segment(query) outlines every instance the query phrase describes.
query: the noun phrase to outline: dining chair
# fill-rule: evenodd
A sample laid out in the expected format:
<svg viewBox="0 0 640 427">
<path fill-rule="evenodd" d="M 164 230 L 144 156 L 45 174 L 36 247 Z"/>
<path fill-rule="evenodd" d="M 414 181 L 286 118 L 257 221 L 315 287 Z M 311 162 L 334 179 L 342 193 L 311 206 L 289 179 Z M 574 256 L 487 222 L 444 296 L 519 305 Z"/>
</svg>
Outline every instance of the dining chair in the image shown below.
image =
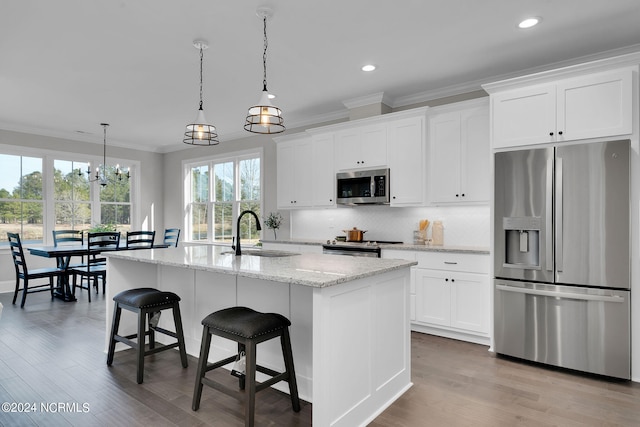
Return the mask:
<svg viewBox="0 0 640 427">
<path fill-rule="evenodd" d="M 84 235 L 82 230 L 54 230 L 52 231 L 54 243 L 54 246 L 57 247 L 60 245 L 80 245 L 84 244 Z"/>
<path fill-rule="evenodd" d="M 87 258 L 88 262 L 83 266 L 71 269 L 73 276 L 73 281 L 72 292 L 75 297 L 75 288 L 87 289 L 88 293 L 88 301 L 91 302 L 91 282 L 93 284 L 98 294 L 98 279 L 102 280 L 102 289 L 104 295 L 106 284 L 106 258 L 94 256 L 104 251 L 113 251 L 118 249 L 120 238 L 120 232 L 89 232 L 87 235 Z M 88 278 L 86 287 L 83 286 L 83 278 Z M 82 277 L 78 285 L 77 276 Z"/>
<path fill-rule="evenodd" d="M 176 247 L 178 246 L 179 238 L 181 229 L 177 228 L 167 228 L 169 229 L 165 229 L 163 242 L 165 245 Z"/>
<path fill-rule="evenodd" d="M 14 263 L 16 275 L 16 284 L 12 303 L 15 304 L 19 290 L 23 290 L 20 307 L 23 308 L 26 303 L 26 294 L 46 291 L 49 290 L 53 299 L 54 293 L 54 288 L 53 279 L 65 275 L 66 271 L 60 267 L 42 268 L 29 270 L 27 266 L 21 241 L 19 234 L 7 232 L 11 253 Z M 40 284 L 30 286 L 30 280 L 48 278 L 48 284 Z M 23 287 L 20 289 L 20 280 L 23 280 Z"/>
<path fill-rule="evenodd" d="M 155 236 L 155 231 L 130 231 L 126 233 L 126 249 L 149 249 L 153 247 Z"/>
<path fill-rule="evenodd" d="M 52 232 L 54 244 L 55 247 L 62 246 L 69 246 L 84 245 L 84 232 L 80 230 L 62 229 L 64 230 L 53 230 Z M 80 267 L 84 264 L 84 257 L 83 255 L 82 260 L 79 264 L 72 265 L 68 265 L 67 268 L 71 268 Z M 64 267 L 65 260 L 58 258 L 58 267 Z M 68 259 L 65 261 L 68 263 Z"/>
</svg>

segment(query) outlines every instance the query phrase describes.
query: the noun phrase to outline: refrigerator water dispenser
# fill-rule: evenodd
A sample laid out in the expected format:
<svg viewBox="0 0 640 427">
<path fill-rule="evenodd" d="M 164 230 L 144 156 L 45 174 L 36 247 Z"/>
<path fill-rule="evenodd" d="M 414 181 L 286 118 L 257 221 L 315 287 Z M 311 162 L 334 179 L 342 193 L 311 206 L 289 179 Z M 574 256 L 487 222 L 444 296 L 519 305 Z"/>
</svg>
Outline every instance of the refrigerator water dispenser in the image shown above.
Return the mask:
<svg viewBox="0 0 640 427">
<path fill-rule="evenodd" d="M 505 258 L 502 266 L 515 268 L 540 269 L 540 239 L 541 219 L 534 217 L 508 217 L 503 219 L 503 224 L 505 243 Z"/>
</svg>

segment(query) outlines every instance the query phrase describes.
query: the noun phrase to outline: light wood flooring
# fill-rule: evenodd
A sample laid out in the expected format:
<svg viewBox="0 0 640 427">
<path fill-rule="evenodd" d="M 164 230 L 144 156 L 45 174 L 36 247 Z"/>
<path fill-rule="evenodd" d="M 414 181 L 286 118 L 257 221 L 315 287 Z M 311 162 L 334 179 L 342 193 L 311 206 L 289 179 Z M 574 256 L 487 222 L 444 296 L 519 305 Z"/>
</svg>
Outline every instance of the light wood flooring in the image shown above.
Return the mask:
<svg viewBox="0 0 640 427">
<path fill-rule="evenodd" d="M 200 411 L 190 410 L 197 359 L 189 356 L 189 368 L 181 369 L 178 353 L 166 352 L 146 357 L 144 384 L 135 383 L 135 359 L 132 351 L 118 352 L 112 367 L 106 367 L 104 350 L 105 316 L 104 296 L 98 294 L 90 305 L 86 300 L 86 291 L 82 291 L 78 303 L 66 303 L 49 299 L 46 293 L 29 295 L 24 309 L 11 305 L 11 294 L 0 294 L 0 301 L 4 306 L 0 323 L 0 403 L 35 404 L 37 412 L 9 413 L 0 411 L 0 425 L 5 426 L 176 426 L 243 426 L 243 410 L 241 402 L 205 387 Z M 493 355 L 483 346 L 415 333 L 412 337 L 412 388 L 369 425 L 378 427 L 399 426 L 640 426 L 640 384 L 585 375 L 558 369 L 550 369 Z M 301 413 L 292 412 L 288 395 L 269 389 L 257 394 L 256 426 L 307 426 L 311 424 L 311 405 L 303 401 Z M 217 379 L 234 384 L 236 378 L 222 372 L 214 374 Z M 43 414 L 41 404 L 51 412 Z"/>
</svg>

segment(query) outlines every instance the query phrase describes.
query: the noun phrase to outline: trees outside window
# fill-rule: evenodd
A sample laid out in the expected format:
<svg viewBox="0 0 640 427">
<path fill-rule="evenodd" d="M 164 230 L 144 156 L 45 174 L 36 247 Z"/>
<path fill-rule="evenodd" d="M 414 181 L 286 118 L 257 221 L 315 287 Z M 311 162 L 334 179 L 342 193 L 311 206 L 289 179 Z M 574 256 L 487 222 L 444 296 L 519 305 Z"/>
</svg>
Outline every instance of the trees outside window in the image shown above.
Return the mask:
<svg viewBox="0 0 640 427">
<path fill-rule="evenodd" d="M 51 229 L 65 229 L 86 230 L 97 224 L 114 224 L 119 231 L 124 232 L 130 229 L 132 208 L 131 197 L 131 180 L 126 178 L 110 180 L 106 187 L 91 181 L 85 172 L 90 163 L 59 159 L 45 155 L 41 157 L 10 154 L 0 154 L 0 225 L 0 245 L 8 244 L 6 232 L 18 232 L 24 242 L 44 242 L 51 233 Z M 106 171 L 108 176 L 114 176 L 115 168 Z"/>
<path fill-rule="evenodd" d="M 43 189 L 43 163 L 41 158 L 12 155 L 0 154 L 0 167 L 2 178 L 0 178 L 0 226 L 1 230 L 0 237 L 0 242 L 7 242 L 7 232 L 15 232 L 20 233 L 23 242 L 42 241 L 44 233 L 44 212 Z"/>
<path fill-rule="evenodd" d="M 189 215 L 188 225 L 190 229 L 190 236 L 192 241 L 205 241 L 223 243 L 231 243 L 235 230 L 236 221 L 241 211 L 249 209 L 261 216 L 262 195 L 261 186 L 261 153 L 251 153 L 211 160 L 205 163 L 187 165 L 187 174 L 189 181 L 187 199 Z M 244 242 L 250 244 L 259 242 L 260 234 L 256 229 L 255 219 L 248 215 L 243 217 L 240 230 L 240 237 Z"/>
</svg>

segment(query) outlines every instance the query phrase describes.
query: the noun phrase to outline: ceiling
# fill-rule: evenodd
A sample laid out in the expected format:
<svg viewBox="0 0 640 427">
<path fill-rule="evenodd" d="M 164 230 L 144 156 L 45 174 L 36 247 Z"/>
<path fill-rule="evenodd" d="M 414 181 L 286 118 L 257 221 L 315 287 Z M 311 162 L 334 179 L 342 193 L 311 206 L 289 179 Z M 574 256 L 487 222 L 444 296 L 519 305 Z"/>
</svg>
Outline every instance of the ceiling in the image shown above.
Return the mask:
<svg viewBox="0 0 640 427">
<path fill-rule="evenodd" d="M 204 110 L 208 121 L 217 126 L 222 144 L 252 135 L 242 129 L 248 107 L 257 103 L 262 87 L 262 20 L 255 15 L 259 6 L 269 6 L 275 12 L 267 27 L 269 42 L 267 68 L 268 89 L 278 96 L 273 103 L 281 108 L 288 129 L 346 117 L 348 113 L 343 101 L 383 92 L 393 108 L 447 95 L 479 90 L 480 84 L 611 51 L 640 51 L 640 0 L 401 0 L 393 2 L 382 0 L 245 0 L 241 1 L 189 0 L 3 0 L 0 15 L 0 128 L 98 143 L 102 142 L 101 122 L 110 123 L 108 143 L 147 151 L 168 152 L 187 148 L 182 142 L 185 125 L 195 119 L 199 101 L 199 51 L 192 46 L 195 39 L 205 39 L 210 45 L 204 53 Z M 531 15 L 542 17 L 542 23 L 524 31 L 515 27 L 521 19 Z M 379 66 L 370 74 L 359 70 L 367 62 Z"/>
</svg>

